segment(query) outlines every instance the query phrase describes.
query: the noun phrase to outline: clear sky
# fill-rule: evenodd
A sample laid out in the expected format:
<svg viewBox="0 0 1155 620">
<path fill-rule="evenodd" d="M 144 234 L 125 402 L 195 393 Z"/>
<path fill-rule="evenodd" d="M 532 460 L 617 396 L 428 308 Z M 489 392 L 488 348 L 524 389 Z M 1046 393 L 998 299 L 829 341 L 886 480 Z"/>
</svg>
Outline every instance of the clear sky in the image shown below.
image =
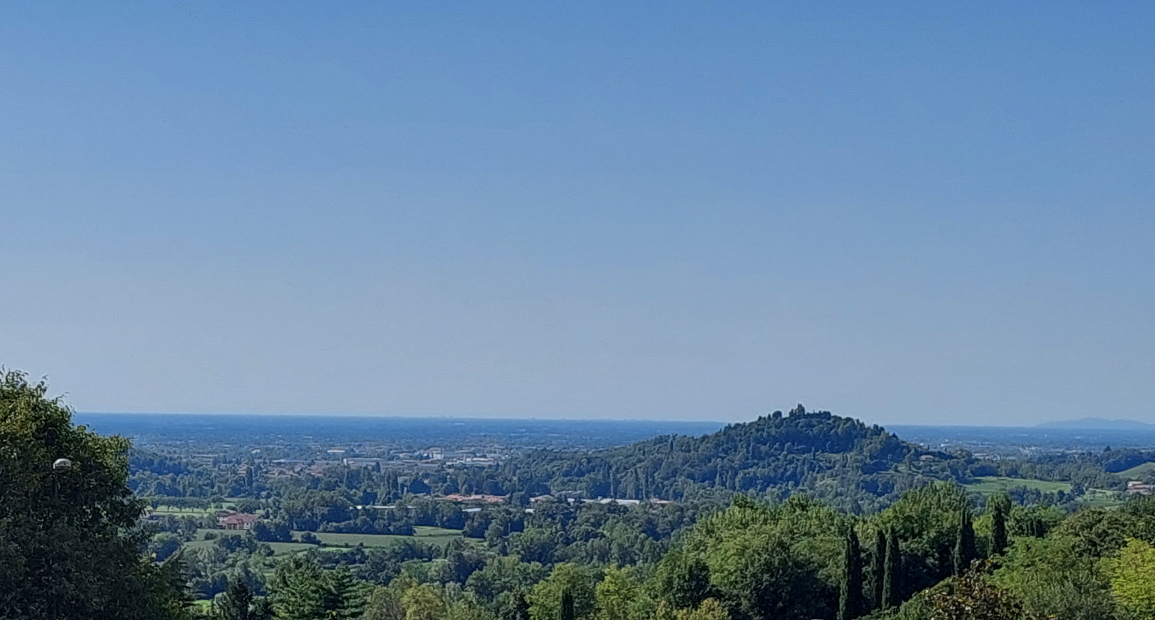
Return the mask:
<svg viewBox="0 0 1155 620">
<path fill-rule="evenodd" d="M 1155 2 L 972 2 L 554 3 L 168 2 L 64 3 L 41 1 L 0 6 L 0 364 L 43 376 L 82 411 L 290 412 L 744 420 L 797 402 L 880 423 L 1016 424 L 1089 416 L 1155 418 Z"/>
</svg>

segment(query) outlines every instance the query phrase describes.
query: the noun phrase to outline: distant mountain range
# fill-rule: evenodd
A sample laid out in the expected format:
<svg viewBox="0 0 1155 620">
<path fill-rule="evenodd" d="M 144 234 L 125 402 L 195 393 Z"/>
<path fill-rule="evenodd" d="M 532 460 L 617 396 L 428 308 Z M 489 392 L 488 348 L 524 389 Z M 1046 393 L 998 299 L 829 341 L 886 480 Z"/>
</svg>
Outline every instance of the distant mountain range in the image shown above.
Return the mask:
<svg viewBox="0 0 1155 620">
<path fill-rule="evenodd" d="M 1077 430 L 1081 429 L 1094 430 L 1134 430 L 1155 431 L 1155 424 L 1148 423 L 1132 420 L 1115 420 L 1099 418 L 1084 418 L 1082 419 L 1042 423 L 1036 426 L 1040 428 L 1067 429 Z"/>
</svg>

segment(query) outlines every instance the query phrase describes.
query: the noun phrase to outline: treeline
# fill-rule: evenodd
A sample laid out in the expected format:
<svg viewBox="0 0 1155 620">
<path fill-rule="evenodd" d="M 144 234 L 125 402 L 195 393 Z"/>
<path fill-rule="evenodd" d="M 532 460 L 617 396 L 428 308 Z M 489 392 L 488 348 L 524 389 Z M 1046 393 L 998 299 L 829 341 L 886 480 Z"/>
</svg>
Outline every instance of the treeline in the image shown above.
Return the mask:
<svg viewBox="0 0 1155 620">
<path fill-rule="evenodd" d="M 402 532 L 409 517 L 355 507 L 394 505 L 414 495 L 483 494 L 506 496 L 511 504 L 528 507 L 530 497 L 547 494 L 581 498 L 655 499 L 723 505 L 738 493 L 777 503 L 799 492 L 818 498 L 842 511 L 865 515 L 883 509 L 905 492 L 940 480 L 966 484 L 983 475 L 1070 482 L 1072 492 L 1044 497 L 1026 488 L 1013 491 L 1021 502 L 1046 501 L 1059 504 L 1077 499 L 1087 489 L 1122 490 L 1124 481 L 1112 472 L 1155 458 L 1155 453 L 1135 450 L 1106 451 L 1099 453 L 1042 455 L 1027 459 L 982 460 L 964 452 L 951 454 L 927 450 L 902 440 L 880 428 L 826 412 L 807 412 L 800 404 L 786 415 L 779 412 L 702 437 L 664 436 L 622 447 L 585 453 L 538 450 L 490 467 L 452 466 L 410 474 L 370 467 L 330 467 L 320 474 L 271 479 L 265 475 L 267 464 L 249 459 L 228 471 L 196 467 L 155 456 L 137 455 L 130 483 L 139 496 L 216 499 L 239 496 L 263 500 L 265 506 L 296 530 L 374 533 Z M 448 515 L 435 524 L 457 528 L 444 518 L 457 522 L 458 515 Z"/>
<path fill-rule="evenodd" d="M 245 586 L 255 595 L 266 595 L 260 607 L 276 618 L 358 617 L 363 618 L 456 618 L 462 620 L 562 619 L 585 620 L 785 620 L 834 619 L 958 620 L 1024 619 L 1125 620 L 1155 615 L 1155 499 L 1136 500 L 1117 510 L 1085 509 L 1069 515 L 1056 508 L 1014 506 L 1005 496 L 977 506 L 958 486 L 943 482 L 906 493 L 890 507 L 871 518 L 848 515 L 801 495 L 776 506 L 738 496 L 727 509 L 703 518 L 655 558 L 624 566 L 611 559 L 528 558 L 511 552 L 503 539 L 485 545 L 455 544 L 439 552 L 422 554 L 420 547 L 398 546 L 397 552 L 355 549 L 334 553 L 309 553 L 279 564 L 267 582 Z M 218 612 L 232 603 L 227 593 L 214 600 Z"/>
<path fill-rule="evenodd" d="M 749 423 L 732 425 L 716 433 L 701 437 L 665 436 L 622 447 L 588 453 L 537 451 L 502 464 L 496 473 L 506 486 L 595 498 L 660 499 L 688 502 L 725 502 L 736 493 L 750 495 L 778 502 L 800 491 L 825 500 L 839 508 L 856 513 L 873 512 L 890 503 L 903 492 L 939 480 L 967 480 L 970 475 L 967 457 L 926 450 L 901 440 L 881 428 L 826 412 L 807 412 L 801 404 L 785 415 L 778 411 Z"/>
<path fill-rule="evenodd" d="M 212 505 L 220 490 L 239 486 L 253 494 L 236 504 L 263 517 L 250 533 L 202 532 L 214 517 L 172 517 L 141 527 L 147 503 L 131 492 L 127 441 L 98 436 L 72 425 L 68 409 L 46 396 L 46 388 L 9 372 L 0 385 L 0 618 L 172 620 L 346 619 L 387 620 L 806 620 L 816 618 L 922 620 L 1032 619 L 1123 620 L 1155 617 L 1155 498 L 1134 499 L 1116 510 L 1016 504 L 1006 495 L 983 501 L 955 483 L 987 465 L 970 457 L 919 450 L 879 429 L 823 412 L 770 416 L 702 438 L 667 437 L 590 455 L 541 453 L 489 469 L 443 470 L 412 478 L 368 469 L 334 468 L 317 477 L 262 481 L 259 464 L 229 473 L 182 466 L 159 459 L 137 459 L 151 477 L 206 481 L 213 491 L 180 496 Z M 321 547 L 312 531 L 404 527 L 451 524 L 465 536 L 441 547 L 412 538 L 384 548 Z M 458 505 L 414 495 L 457 487 L 505 489 L 508 501 L 467 513 Z M 602 504 L 579 501 L 608 488 L 610 493 L 679 498 L 676 503 Z M 550 490 L 553 499 L 530 502 L 530 494 Z M 315 543 L 306 550 L 280 544 L 291 540 Z"/>
</svg>

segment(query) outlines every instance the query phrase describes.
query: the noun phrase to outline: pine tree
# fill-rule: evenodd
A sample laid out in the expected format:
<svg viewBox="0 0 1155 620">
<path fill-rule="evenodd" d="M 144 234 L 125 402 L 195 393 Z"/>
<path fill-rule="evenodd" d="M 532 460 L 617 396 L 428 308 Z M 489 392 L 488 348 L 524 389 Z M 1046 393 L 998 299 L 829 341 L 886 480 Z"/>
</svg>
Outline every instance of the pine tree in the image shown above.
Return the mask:
<svg viewBox="0 0 1155 620">
<path fill-rule="evenodd" d="M 348 570 L 325 572 L 315 557 L 296 554 L 279 563 L 268 585 L 271 605 L 277 617 L 297 620 L 356 617 L 353 612 L 360 609 L 353 609 L 346 586 L 349 582 Z"/>
<path fill-rule="evenodd" d="M 347 619 L 360 618 L 365 607 L 366 599 L 363 584 L 356 579 L 348 568 L 342 567 L 326 573 L 329 583 L 330 595 L 327 599 L 326 609 L 329 613 L 329 617 Z"/>
<path fill-rule="evenodd" d="M 842 580 L 838 620 L 853 620 L 861 615 L 864 610 L 863 601 L 861 552 L 859 542 L 854 527 L 849 527 L 846 536 L 844 558 L 844 571 Z"/>
<path fill-rule="evenodd" d="M 238 577 L 229 578 L 226 592 L 221 596 L 217 606 L 217 614 L 220 620 L 250 620 L 250 608 L 253 598 L 252 592 L 244 581 Z"/>
<path fill-rule="evenodd" d="M 960 510 L 959 521 L 959 527 L 953 554 L 953 567 L 955 576 L 962 576 L 966 572 L 977 555 L 974 532 L 969 507 L 964 507 Z"/>
<path fill-rule="evenodd" d="M 884 610 L 896 607 L 901 603 L 901 581 L 902 559 L 897 533 L 891 530 L 887 537 L 882 597 Z"/>
<path fill-rule="evenodd" d="M 873 597 L 873 604 L 875 609 L 883 607 L 883 590 L 885 567 L 885 559 L 887 548 L 887 539 L 886 535 L 882 529 L 878 528 L 876 532 L 874 552 L 872 559 Z"/>
<path fill-rule="evenodd" d="M 989 505 L 992 515 L 992 542 L 991 555 L 1000 554 L 1008 547 L 1007 519 L 1010 503 L 1009 497 L 1004 494 L 1000 494 L 991 498 Z"/>
</svg>

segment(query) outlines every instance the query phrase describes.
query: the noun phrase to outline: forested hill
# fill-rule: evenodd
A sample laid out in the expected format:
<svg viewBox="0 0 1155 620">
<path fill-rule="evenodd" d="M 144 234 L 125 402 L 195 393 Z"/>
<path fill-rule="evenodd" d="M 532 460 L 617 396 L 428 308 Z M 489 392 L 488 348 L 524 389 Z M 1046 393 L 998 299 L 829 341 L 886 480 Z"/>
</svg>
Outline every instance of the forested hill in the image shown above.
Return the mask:
<svg viewBox="0 0 1155 620">
<path fill-rule="evenodd" d="M 700 437 L 664 436 L 621 447 L 580 454 L 540 450 L 506 463 L 504 472 L 526 486 L 559 491 L 572 491 L 591 498 L 603 497 L 680 500 L 741 492 L 779 500 L 800 490 L 851 510 L 874 508 L 888 503 L 901 492 L 936 479 L 958 479 L 966 476 L 965 462 L 942 453 L 932 453 L 904 441 L 877 426 L 868 426 L 856 419 L 833 415 L 829 412 L 808 412 L 800 405 L 784 416 L 780 411 L 748 423 L 730 425 L 716 433 Z"/>
</svg>

